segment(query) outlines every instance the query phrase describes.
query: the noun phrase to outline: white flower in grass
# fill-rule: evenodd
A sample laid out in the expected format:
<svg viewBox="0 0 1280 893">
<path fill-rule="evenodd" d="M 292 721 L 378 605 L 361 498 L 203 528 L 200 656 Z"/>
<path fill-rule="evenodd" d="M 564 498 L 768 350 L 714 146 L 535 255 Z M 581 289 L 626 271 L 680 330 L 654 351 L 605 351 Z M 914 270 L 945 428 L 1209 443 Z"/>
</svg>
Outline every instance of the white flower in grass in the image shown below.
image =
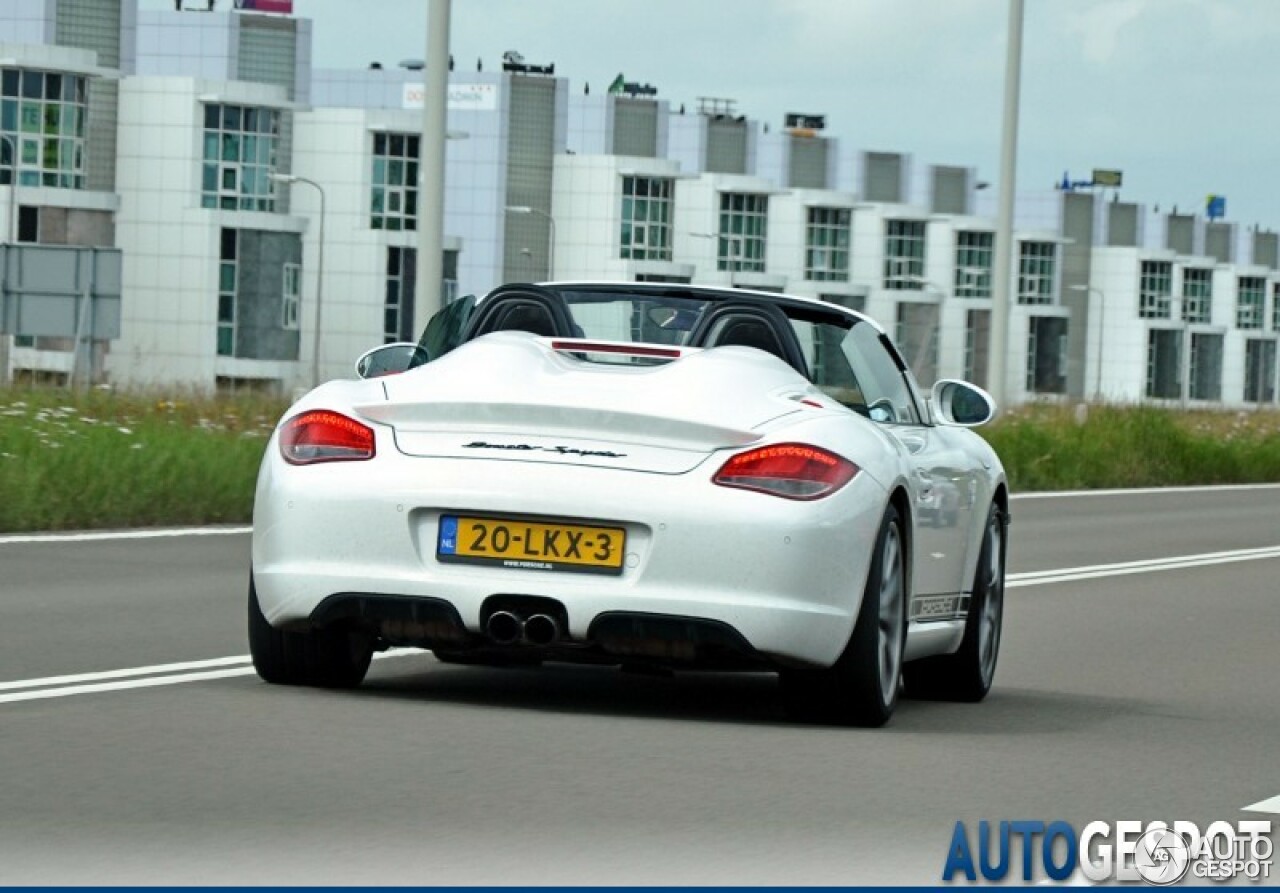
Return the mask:
<svg viewBox="0 0 1280 893">
<path fill-rule="evenodd" d="M 139 450 L 144 448 L 144 444 L 141 442 L 136 442 L 130 447 L 135 450 Z"/>
<path fill-rule="evenodd" d="M 131 429 L 127 427 L 122 426 L 118 426 L 117 431 L 125 435 L 129 435 L 133 433 Z"/>
</svg>

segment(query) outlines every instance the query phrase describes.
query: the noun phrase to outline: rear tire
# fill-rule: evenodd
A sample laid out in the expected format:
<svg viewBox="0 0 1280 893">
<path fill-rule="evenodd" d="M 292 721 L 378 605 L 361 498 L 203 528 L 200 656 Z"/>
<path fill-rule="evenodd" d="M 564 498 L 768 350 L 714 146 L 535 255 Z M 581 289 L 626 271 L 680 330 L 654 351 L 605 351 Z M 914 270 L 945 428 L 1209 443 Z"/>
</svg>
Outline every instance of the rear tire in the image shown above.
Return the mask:
<svg viewBox="0 0 1280 893">
<path fill-rule="evenodd" d="M 967 702 L 978 702 L 984 699 L 991 687 L 998 657 L 1003 620 L 1005 570 L 1007 550 L 1007 527 L 1004 515 L 994 503 L 989 510 L 966 621 L 965 635 L 956 653 L 923 659 L 907 665 L 904 672 L 907 695 L 914 698 Z"/>
<path fill-rule="evenodd" d="M 862 600 L 850 641 L 834 665 L 822 670 L 784 670 L 779 679 L 788 716 L 801 721 L 879 728 L 887 722 L 896 707 L 901 679 L 907 620 L 906 552 L 898 512 L 891 504 L 885 511 L 874 549 Z"/>
<path fill-rule="evenodd" d="M 260 677 L 268 683 L 336 688 L 358 687 L 366 674 L 373 654 L 373 637 L 366 633 L 339 627 L 332 627 L 301 631 L 283 631 L 271 626 L 261 611 L 254 583 L 251 576 L 248 598 L 248 637 L 254 667 Z"/>
</svg>

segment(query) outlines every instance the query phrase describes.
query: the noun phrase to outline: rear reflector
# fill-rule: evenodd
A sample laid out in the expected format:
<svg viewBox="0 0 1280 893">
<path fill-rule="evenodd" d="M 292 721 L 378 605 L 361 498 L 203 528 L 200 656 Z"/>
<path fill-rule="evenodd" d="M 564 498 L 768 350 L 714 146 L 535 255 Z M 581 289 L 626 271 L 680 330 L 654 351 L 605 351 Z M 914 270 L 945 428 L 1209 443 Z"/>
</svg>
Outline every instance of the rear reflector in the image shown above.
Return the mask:
<svg viewBox="0 0 1280 893">
<path fill-rule="evenodd" d="M 305 412 L 285 422 L 280 433 L 279 446 L 283 458 L 291 464 L 300 465 L 334 461 L 355 461 L 372 459 L 375 455 L 375 437 L 371 428 L 336 412 L 324 410 L 314 410 Z"/>
<path fill-rule="evenodd" d="M 722 486 L 751 490 L 789 499 L 806 501 L 822 498 L 841 488 L 857 474 L 859 469 L 855 464 L 833 453 L 810 445 L 787 443 L 758 448 L 731 457 L 712 478 L 713 482 Z"/>
</svg>

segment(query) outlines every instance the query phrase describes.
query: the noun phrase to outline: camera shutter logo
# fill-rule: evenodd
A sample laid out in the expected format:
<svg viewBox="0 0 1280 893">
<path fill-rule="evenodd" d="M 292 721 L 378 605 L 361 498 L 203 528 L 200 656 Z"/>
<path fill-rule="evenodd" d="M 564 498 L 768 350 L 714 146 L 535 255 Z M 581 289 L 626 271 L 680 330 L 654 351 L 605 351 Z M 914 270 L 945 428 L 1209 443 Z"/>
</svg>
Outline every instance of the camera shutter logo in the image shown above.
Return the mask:
<svg viewBox="0 0 1280 893">
<path fill-rule="evenodd" d="M 1190 846 L 1180 835 L 1169 829 L 1154 828 L 1149 830 L 1139 838 L 1134 856 L 1136 869 L 1140 877 L 1149 884 L 1164 886 L 1178 882 L 1186 875 L 1191 861 Z"/>
</svg>

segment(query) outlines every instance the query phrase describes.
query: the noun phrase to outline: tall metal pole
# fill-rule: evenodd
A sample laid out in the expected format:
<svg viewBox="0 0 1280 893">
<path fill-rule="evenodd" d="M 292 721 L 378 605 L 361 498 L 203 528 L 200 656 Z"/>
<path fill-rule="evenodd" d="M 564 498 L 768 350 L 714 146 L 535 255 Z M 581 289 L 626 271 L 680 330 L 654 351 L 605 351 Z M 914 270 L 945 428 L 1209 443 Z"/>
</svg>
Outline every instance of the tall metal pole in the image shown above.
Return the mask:
<svg viewBox="0 0 1280 893">
<path fill-rule="evenodd" d="M 414 307 L 414 326 L 421 329 L 443 303 L 443 254 L 445 159 L 450 15 L 451 0 L 428 0 L 428 16 L 426 40 L 426 57 L 421 148 L 417 262 Z"/>
<path fill-rule="evenodd" d="M 325 227 L 326 213 L 326 197 L 324 189 L 316 182 L 299 178 L 301 182 L 307 182 L 315 187 L 320 196 L 320 219 L 318 231 L 318 238 L 316 299 L 315 322 L 313 337 L 312 380 L 313 388 L 321 383 L 320 374 L 321 318 L 323 304 L 322 291 L 324 276 Z"/>
<path fill-rule="evenodd" d="M 0 132 L 0 139 L 10 147 L 10 186 L 7 212 L 8 242 L 12 247 L 18 244 L 17 222 L 17 195 L 19 170 L 18 159 L 18 144 L 15 135 Z M 12 335 L 0 334 L 0 387 L 10 384 L 10 353 L 13 340 Z M 17 251 L 11 247 L 9 260 L 11 262 Z"/>
<path fill-rule="evenodd" d="M 988 389 L 999 407 L 1006 401 L 1008 379 L 1007 364 L 1009 349 L 1010 283 L 1012 271 L 1014 201 L 1015 197 L 1017 134 L 1019 107 L 1021 50 L 1023 23 L 1023 0 L 1010 0 L 999 186 L 1000 193 L 995 246 L 991 343 Z"/>
</svg>

